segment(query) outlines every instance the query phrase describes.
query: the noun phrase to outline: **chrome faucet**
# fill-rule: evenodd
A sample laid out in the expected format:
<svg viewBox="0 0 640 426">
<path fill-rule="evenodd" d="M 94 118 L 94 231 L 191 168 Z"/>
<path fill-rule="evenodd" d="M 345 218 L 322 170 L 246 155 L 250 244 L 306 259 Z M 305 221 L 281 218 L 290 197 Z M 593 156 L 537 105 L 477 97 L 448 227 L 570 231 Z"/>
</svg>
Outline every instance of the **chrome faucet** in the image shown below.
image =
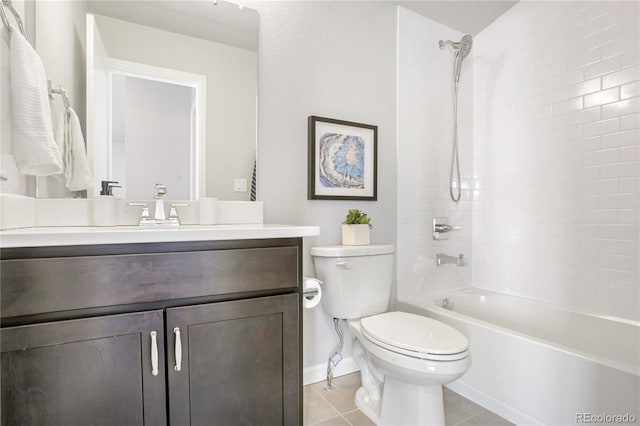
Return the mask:
<svg viewBox="0 0 640 426">
<path fill-rule="evenodd" d="M 154 187 L 156 193 L 154 197 L 155 201 L 155 206 L 154 217 L 151 218 L 148 205 L 147 203 L 129 203 L 128 206 L 138 206 L 142 207 L 141 215 L 139 221 L 139 226 L 150 226 L 163 225 L 176 226 L 181 224 L 176 207 L 188 207 L 190 204 L 178 203 L 173 203 L 170 208 L 169 217 L 167 218 L 165 214 L 164 199 L 166 192 L 166 186 L 161 184 L 156 184 Z"/>
<path fill-rule="evenodd" d="M 154 200 L 155 198 L 155 203 L 154 220 L 159 221 L 165 221 L 164 199 L 166 192 L 166 186 L 162 184 L 156 184 L 154 187 L 155 191 Z"/>
<path fill-rule="evenodd" d="M 455 264 L 459 267 L 464 267 L 469 265 L 468 261 L 464 258 L 464 254 L 460 254 L 456 257 L 457 256 L 449 256 L 445 254 L 441 253 L 437 253 L 436 261 L 436 265 L 439 266 L 446 264 Z"/>
</svg>

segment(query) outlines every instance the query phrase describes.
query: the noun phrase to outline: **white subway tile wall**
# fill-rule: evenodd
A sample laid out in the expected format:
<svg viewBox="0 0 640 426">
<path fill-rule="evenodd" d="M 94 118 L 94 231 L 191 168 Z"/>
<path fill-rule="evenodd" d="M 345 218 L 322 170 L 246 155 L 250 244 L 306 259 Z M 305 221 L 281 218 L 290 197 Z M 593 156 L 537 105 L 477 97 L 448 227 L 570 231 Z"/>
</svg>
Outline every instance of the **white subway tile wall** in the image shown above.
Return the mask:
<svg viewBox="0 0 640 426">
<path fill-rule="evenodd" d="M 474 92 L 473 171 L 478 187 L 473 209 L 473 286 L 513 293 L 564 305 L 575 309 L 636 320 L 640 320 L 640 246 L 639 242 L 640 142 L 640 1 L 605 1 L 601 2 L 519 2 L 474 39 Z"/>
<path fill-rule="evenodd" d="M 398 232 L 397 236 L 398 282 L 398 299 L 408 300 L 417 295 L 471 285 L 471 267 L 458 267 L 452 264 L 436 267 L 436 252 L 456 256 L 462 252 L 472 263 L 471 242 L 472 199 L 475 189 L 472 172 L 471 145 L 473 122 L 472 88 L 473 84 L 473 61 L 471 55 L 463 63 L 461 76 L 459 109 L 460 117 L 460 159 L 462 179 L 462 200 L 456 205 L 450 200 L 448 187 L 453 125 L 452 99 L 453 83 L 453 54 L 450 48 L 441 51 L 438 46 L 439 39 L 459 41 L 463 34 L 401 7 L 399 7 L 398 78 Z M 433 216 L 448 216 L 451 224 L 462 228 L 445 241 L 433 241 L 431 228 Z"/>
</svg>

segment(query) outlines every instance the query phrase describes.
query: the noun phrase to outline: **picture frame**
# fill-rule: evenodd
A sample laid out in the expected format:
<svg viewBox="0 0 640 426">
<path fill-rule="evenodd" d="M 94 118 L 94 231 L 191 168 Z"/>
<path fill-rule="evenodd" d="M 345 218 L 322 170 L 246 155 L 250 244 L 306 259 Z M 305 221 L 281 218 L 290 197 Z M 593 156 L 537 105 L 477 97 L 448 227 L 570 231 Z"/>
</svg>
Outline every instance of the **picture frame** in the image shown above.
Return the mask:
<svg viewBox="0 0 640 426">
<path fill-rule="evenodd" d="M 378 126 L 315 116 L 308 116 L 308 200 L 346 200 L 377 201 L 377 138 Z"/>
</svg>

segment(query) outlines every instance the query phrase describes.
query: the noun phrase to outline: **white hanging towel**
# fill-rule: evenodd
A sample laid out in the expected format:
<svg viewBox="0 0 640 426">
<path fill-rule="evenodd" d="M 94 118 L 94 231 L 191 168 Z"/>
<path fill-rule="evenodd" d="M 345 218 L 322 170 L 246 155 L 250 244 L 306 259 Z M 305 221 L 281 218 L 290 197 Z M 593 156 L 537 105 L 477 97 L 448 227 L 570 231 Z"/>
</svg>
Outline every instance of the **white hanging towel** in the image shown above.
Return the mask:
<svg viewBox="0 0 640 426">
<path fill-rule="evenodd" d="M 80 125 L 79 119 L 73 108 L 61 108 L 60 111 L 56 111 L 55 128 L 54 135 L 60 151 L 62 152 L 64 171 L 61 177 L 64 182 L 66 187 L 71 191 L 75 191 L 88 190 L 92 183 L 92 176 L 89 168 L 84 139 Z"/>
<path fill-rule="evenodd" d="M 63 167 L 61 155 L 54 138 L 46 75 L 41 59 L 19 30 L 12 26 L 10 45 L 11 79 L 11 85 L 13 116 L 13 152 L 15 161 L 20 173 L 29 175 L 44 176 L 62 173 Z"/>
</svg>

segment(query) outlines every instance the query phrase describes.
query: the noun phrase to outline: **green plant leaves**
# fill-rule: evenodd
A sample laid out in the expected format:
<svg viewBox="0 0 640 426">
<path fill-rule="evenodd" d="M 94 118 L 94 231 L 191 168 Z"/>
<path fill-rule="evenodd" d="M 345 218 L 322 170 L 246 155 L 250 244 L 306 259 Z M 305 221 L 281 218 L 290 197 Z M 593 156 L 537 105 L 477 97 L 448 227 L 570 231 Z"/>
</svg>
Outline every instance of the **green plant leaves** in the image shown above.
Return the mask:
<svg viewBox="0 0 640 426">
<path fill-rule="evenodd" d="M 371 227 L 370 220 L 371 220 L 366 213 L 361 211 L 358 209 L 350 209 L 343 223 L 344 224 L 367 224 Z"/>
</svg>

